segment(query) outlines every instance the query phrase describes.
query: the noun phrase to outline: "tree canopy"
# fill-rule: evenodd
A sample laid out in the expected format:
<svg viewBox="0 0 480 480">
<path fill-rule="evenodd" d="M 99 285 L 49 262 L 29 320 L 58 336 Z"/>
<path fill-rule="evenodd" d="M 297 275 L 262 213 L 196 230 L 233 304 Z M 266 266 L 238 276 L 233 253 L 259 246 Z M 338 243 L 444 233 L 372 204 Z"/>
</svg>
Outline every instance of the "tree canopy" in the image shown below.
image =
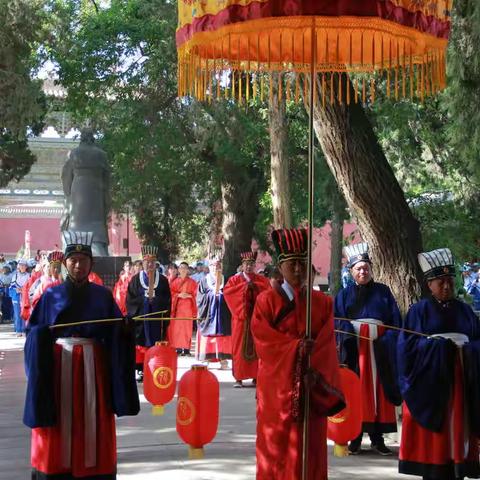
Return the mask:
<svg viewBox="0 0 480 480">
<path fill-rule="evenodd" d="M 41 89 L 41 82 L 33 79 L 41 61 L 40 45 L 47 39 L 45 2 L 41 0 L 0 0 L 0 187 L 4 187 L 12 180 L 19 180 L 28 173 L 35 158 L 28 148 L 27 137 L 31 134 L 38 134 L 41 130 L 43 117 L 46 111 L 46 102 Z"/>
</svg>

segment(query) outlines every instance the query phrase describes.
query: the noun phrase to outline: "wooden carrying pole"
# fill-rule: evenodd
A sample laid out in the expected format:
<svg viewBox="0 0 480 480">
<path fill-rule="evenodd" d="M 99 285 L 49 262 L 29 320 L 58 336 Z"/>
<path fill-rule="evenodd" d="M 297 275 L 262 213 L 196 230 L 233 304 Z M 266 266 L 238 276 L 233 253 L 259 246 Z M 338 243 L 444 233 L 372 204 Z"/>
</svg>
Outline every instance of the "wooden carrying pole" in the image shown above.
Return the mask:
<svg viewBox="0 0 480 480">
<path fill-rule="evenodd" d="M 309 101 L 309 134 L 308 157 L 308 238 L 307 261 L 307 282 L 306 305 L 306 325 L 305 336 L 306 340 L 311 340 L 312 293 L 313 283 L 312 258 L 313 248 L 312 240 L 313 234 L 314 189 L 314 141 L 313 120 L 316 78 L 316 38 L 315 17 L 312 17 L 311 38 L 310 80 Z M 310 397 L 310 392 L 304 387 L 304 406 L 303 429 L 302 456 L 302 480 L 308 480 L 308 459 L 309 437 Z M 307 349 L 306 360 L 306 370 L 310 369 L 310 353 Z"/>
</svg>

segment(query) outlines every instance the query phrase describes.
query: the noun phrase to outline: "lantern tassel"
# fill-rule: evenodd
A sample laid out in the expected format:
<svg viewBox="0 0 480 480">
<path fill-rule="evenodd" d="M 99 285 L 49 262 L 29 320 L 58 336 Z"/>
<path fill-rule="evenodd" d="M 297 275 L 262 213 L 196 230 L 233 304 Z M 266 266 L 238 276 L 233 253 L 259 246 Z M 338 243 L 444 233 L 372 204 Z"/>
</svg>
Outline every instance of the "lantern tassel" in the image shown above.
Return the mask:
<svg viewBox="0 0 480 480">
<path fill-rule="evenodd" d="M 333 455 L 336 457 L 345 457 L 349 455 L 349 453 L 347 445 L 336 444 L 335 442 L 333 450 Z"/>
<path fill-rule="evenodd" d="M 188 455 L 189 459 L 194 460 L 204 459 L 204 451 L 203 447 L 199 448 L 194 448 L 196 447 L 189 446 L 188 449 Z"/>
<path fill-rule="evenodd" d="M 164 405 L 153 405 L 152 408 L 152 416 L 163 416 L 165 412 L 165 410 Z"/>
</svg>

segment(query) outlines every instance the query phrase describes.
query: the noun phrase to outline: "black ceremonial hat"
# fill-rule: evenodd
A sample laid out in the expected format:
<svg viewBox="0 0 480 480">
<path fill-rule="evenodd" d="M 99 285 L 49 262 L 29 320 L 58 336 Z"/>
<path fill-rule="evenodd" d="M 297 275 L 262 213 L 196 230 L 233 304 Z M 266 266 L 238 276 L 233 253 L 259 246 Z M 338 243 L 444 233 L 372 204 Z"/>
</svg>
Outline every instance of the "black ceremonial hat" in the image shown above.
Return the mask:
<svg viewBox="0 0 480 480">
<path fill-rule="evenodd" d="M 274 246 L 278 256 L 278 262 L 280 263 L 284 261 L 294 259 L 307 260 L 308 242 L 308 234 L 306 229 L 302 228 L 294 228 L 292 229 L 278 229 L 273 231 L 271 235 Z"/>
<path fill-rule="evenodd" d="M 453 256 L 449 248 L 442 248 L 427 252 L 423 252 L 418 255 L 418 260 L 426 280 L 431 280 L 439 277 L 448 276 L 455 276 L 455 268 Z"/>
<path fill-rule="evenodd" d="M 64 242 L 65 240 L 65 246 L 64 259 L 66 259 L 73 254 L 78 253 L 84 254 L 92 258 L 92 249 L 91 247 L 93 239 L 93 232 L 84 232 L 69 230 L 63 232 Z"/>
</svg>

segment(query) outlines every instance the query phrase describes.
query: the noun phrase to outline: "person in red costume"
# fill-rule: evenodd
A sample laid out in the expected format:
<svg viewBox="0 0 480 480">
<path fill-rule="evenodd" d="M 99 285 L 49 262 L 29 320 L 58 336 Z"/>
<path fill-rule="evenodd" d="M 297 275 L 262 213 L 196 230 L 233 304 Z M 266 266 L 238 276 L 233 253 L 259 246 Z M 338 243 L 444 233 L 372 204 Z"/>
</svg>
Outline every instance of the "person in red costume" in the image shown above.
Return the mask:
<svg viewBox="0 0 480 480">
<path fill-rule="evenodd" d="M 272 239 L 278 255 L 279 268 L 284 278 L 283 283 L 261 293 L 257 298 L 252 320 L 252 331 L 259 360 L 257 382 L 257 440 L 256 445 L 257 467 L 257 480 L 299 480 L 302 476 L 303 424 L 305 394 L 309 394 L 310 402 L 308 422 L 310 433 L 308 443 L 308 480 L 327 480 L 327 446 L 326 437 L 327 417 L 340 411 L 345 405 L 341 389 L 333 326 L 333 307 L 331 298 L 318 291 L 311 291 L 312 337 L 306 338 L 307 231 L 303 229 L 284 229 L 272 231 Z M 311 361 L 307 368 L 307 356 Z"/>
<path fill-rule="evenodd" d="M 21 302 L 21 316 L 27 325 L 33 308 L 32 303 L 32 299 L 34 295 L 36 289 L 40 282 L 44 269 L 47 274 L 48 272 L 48 264 L 47 260 L 44 256 L 39 263 L 37 263 L 28 280 L 22 287 Z"/>
<path fill-rule="evenodd" d="M 48 256 L 48 275 L 42 276 L 39 284 L 35 290 L 32 300 L 32 309 L 34 309 L 40 298 L 47 289 L 59 284 L 63 282 L 63 278 L 61 273 L 61 269 L 62 263 L 64 259 L 64 254 L 60 251 L 52 251 Z"/>
<path fill-rule="evenodd" d="M 256 382 L 258 363 L 251 330 L 251 319 L 256 299 L 259 293 L 270 288 L 270 281 L 265 277 L 255 273 L 255 253 L 250 251 L 241 254 L 242 264 L 242 271 L 228 280 L 223 291 L 225 300 L 232 315 L 232 337 L 233 375 L 235 379 L 234 388 L 241 388 L 243 385 L 242 381 L 251 378 Z"/>
<path fill-rule="evenodd" d="M 129 282 L 133 275 L 131 262 L 127 260 L 124 262 L 123 269 L 119 277 L 119 279 L 116 283 L 113 290 L 113 295 L 123 315 L 127 315 L 126 299 L 127 291 Z"/>
<path fill-rule="evenodd" d="M 94 272 L 92 270 L 88 276 L 88 281 L 96 284 L 102 286 L 104 285 L 104 283 L 100 276 Z"/>
<path fill-rule="evenodd" d="M 180 318 L 183 320 L 171 320 L 168 331 L 168 338 L 171 346 L 176 349 L 178 353 L 189 356 L 190 352 L 193 329 L 193 322 L 197 317 L 197 306 L 196 302 L 197 288 L 197 283 L 189 277 L 189 266 L 185 261 L 179 264 L 179 276 L 170 282 L 170 287 L 172 299 L 171 314 L 172 318 Z M 188 322 L 187 318 L 193 319 Z"/>
</svg>

